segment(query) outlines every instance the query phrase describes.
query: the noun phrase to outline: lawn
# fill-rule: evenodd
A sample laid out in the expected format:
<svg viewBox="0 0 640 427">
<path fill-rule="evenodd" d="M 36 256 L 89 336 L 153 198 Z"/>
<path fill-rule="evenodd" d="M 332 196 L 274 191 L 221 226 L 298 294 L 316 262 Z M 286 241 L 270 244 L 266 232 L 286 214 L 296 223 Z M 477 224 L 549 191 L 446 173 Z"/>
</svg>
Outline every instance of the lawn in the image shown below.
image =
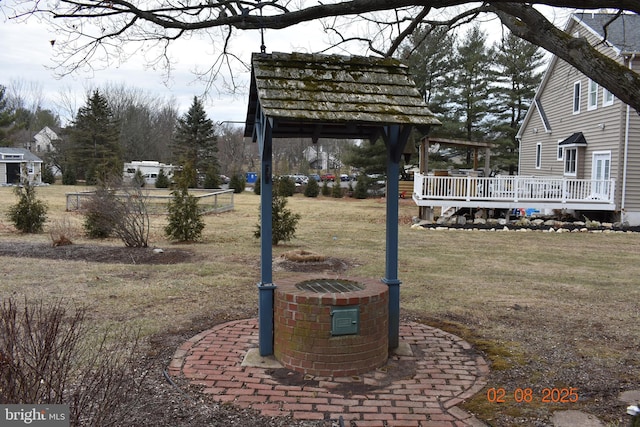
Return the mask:
<svg viewBox="0 0 640 427">
<path fill-rule="evenodd" d="M 625 422 L 625 404 L 616 398 L 621 391 L 638 388 L 640 381 L 640 336 L 638 320 L 640 316 L 640 233 L 562 233 L 483 231 L 438 231 L 411 227 L 411 219 L 418 211 L 410 200 L 400 201 L 399 266 L 402 317 L 427 323 L 461 336 L 482 351 L 493 366 L 487 388 L 464 406 L 492 426 L 530 425 L 547 420 L 555 409 L 582 409 L 615 426 Z M 153 216 L 150 243 L 151 247 L 190 252 L 189 261 L 171 264 L 131 264 L 7 256 L 0 257 L 0 296 L 49 300 L 61 298 L 90 306 L 91 320 L 101 324 L 128 325 L 140 329 L 149 342 L 156 342 L 158 336 L 176 335 L 226 319 L 257 317 L 260 244 L 253 236 L 258 220 L 259 197 L 249 192 L 236 195 L 234 212 L 206 216 L 203 242 L 192 244 L 172 244 L 163 237 L 164 216 Z M 384 277 L 385 201 L 303 197 L 299 194 L 289 199 L 288 208 L 302 215 L 294 241 L 274 247 L 274 260 L 290 250 L 305 249 L 339 260 L 348 268 L 341 276 Z M 65 211 L 65 192 L 78 191 L 80 187 L 55 186 L 37 188 L 37 195 L 49 205 L 49 219 L 45 228 L 65 227 L 75 245 L 123 247 L 119 240 L 91 241 L 82 236 L 82 215 Z M 579 401 L 567 404 L 518 403 L 488 403 L 485 392 L 490 388 L 521 389 L 565 388 L 578 388 Z M 21 235 L 13 229 L 6 217 L 7 207 L 16 201 L 11 188 L 0 188 L 0 248 L 23 242 L 50 244 L 50 234 Z M 274 281 L 293 273 L 276 268 Z"/>
</svg>

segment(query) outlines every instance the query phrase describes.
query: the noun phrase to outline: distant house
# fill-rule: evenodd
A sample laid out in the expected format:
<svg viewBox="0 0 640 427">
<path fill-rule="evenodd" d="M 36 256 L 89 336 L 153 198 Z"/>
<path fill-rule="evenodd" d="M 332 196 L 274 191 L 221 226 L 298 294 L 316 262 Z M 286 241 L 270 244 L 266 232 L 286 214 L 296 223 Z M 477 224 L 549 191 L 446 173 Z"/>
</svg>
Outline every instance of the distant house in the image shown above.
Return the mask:
<svg viewBox="0 0 640 427">
<path fill-rule="evenodd" d="M 41 173 L 43 161 L 37 156 L 26 149 L 7 147 L 0 147 L 0 185 L 6 185 L 19 184 L 21 181 L 21 177 L 26 177 L 32 183 L 37 185 L 42 184 Z"/>
<path fill-rule="evenodd" d="M 640 114 L 617 99 L 608 91 L 559 58 L 553 57 L 516 137 L 520 142 L 518 176 L 459 176 L 449 173 L 444 176 L 427 170 L 415 175 L 413 197 L 417 205 L 426 209 L 438 206 L 451 211 L 455 208 L 476 208 L 534 210 L 550 213 L 554 211 L 572 211 L 579 217 L 585 216 L 591 219 L 610 219 L 640 226 Z M 567 32 L 575 37 L 584 37 L 603 54 L 634 70 L 640 70 L 640 15 L 625 15 L 615 18 L 613 14 L 585 13 L 572 16 L 567 25 Z M 426 154 L 430 143 L 427 138 L 421 149 Z"/>
<path fill-rule="evenodd" d="M 33 138 L 32 144 L 30 148 L 31 151 L 37 153 L 44 153 L 53 151 L 55 148 L 53 142 L 59 139 L 57 133 L 49 127 L 46 126 L 36 134 Z"/>
<path fill-rule="evenodd" d="M 341 162 L 334 157 L 334 156 L 323 150 L 323 147 L 317 144 L 312 145 L 314 146 L 310 146 L 305 149 L 303 155 L 309 164 L 311 169 L 322 170 L 331 170 L 338 169 L 342 166 Z"/>
<path fill-rule="evenodd" d="M 596 198 L 608 191 L 613 191 L 613 211 L 616 219 L 640 225 L 640 117 L 637 112 L 618 100 L 608 91 L 559 58 L 554 57 L 536 94 L 534 103 L 526 115 L 517 137 L 520 141 L 519 175 L 558 176 L 574 179 L 596 181 L 590 197 Z M 602 53 L 631 69 L 640 70 L 640 15 L 623 15 L 613 20 L 615 15 L 599 13 L 583 13 L 574 15 L 567 25 L 567 33 L 585 38 Z"/>
</svg>

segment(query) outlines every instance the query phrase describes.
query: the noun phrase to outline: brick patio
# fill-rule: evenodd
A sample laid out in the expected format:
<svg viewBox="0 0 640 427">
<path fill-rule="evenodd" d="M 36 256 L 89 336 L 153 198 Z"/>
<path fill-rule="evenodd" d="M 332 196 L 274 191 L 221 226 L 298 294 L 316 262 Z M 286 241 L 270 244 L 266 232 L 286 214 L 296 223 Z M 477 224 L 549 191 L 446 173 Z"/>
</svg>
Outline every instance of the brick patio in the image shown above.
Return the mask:
<svg viewBox="0 0 640 427">
<path fill-rule="evenodd" d="M 400 341 L 406 349 L 410 346 L 412 354 L 393 354 L 386 365 L 369 373 L 352 377 L 315 377 L 277 368 L 241 366 L 246 354 L 258 346 L 258 327 L 256 319 L 245 319 L 218 325 L 191 338 L 176 351 L 168 369 L 170 375 L 178 377 L 182 376 L 191 383 L 204 386 L 202 392 L 221 402 L 231 403 L 239 407 L 255 409 L 265 416 L 291 416 L 295 419 L 310 420 L 336 420 L 342 415 L 346 425 L 381 427 L 388 426 L 421 427 L 484 426 L 484 424 L 457 406 L 484 388 L 489 370 L 486 362 L 468 343 L 456 336 L 428 326 L 412 322 L 400 324 Z"/>
</svg>

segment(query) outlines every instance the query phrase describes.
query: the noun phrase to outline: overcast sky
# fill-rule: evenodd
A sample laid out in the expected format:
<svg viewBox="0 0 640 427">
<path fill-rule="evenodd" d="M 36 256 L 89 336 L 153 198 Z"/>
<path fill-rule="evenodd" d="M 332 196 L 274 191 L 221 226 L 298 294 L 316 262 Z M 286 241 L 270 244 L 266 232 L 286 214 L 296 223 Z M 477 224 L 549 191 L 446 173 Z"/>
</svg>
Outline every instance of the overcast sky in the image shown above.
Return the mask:
<svg viewBox="0 0 640 427">
<path fill-rule="evenodd" d="M 164 69 L 149 69 L 141 59 L 133 58 L 121 64 L 112 65 L 105 69 L 85 70 L 59 78 L 50 67 L 54 66 L 53 58 L 54 52 L 50 42 L 57 37 L 47 30 L 47 25 L 34 20 L 27 23 L 18 23 L 5 19 L 0 25 L 0 85 L 19 87 L 27 94 L 35 87 L 39 89 L 47 103 L 44 107 L 57 111 L 61 93 L 73 93 L 77 101 L 76 110 L 84 104 L 88 90 L 109 85 L 132 87 L 165 99 L 175 99 L 181 115 L 188 110 L 195 96 L 202 96 L 206 87 L 205 82 L 197 79 L 194 70 L 208 69 L 216 56 L 210 42 L 194 39 L 174 42 L 171 51 L 174 68 L 168 80 Z M 249 72 L 237 67 L 233 78 L 242 86 L 235 94 L 231 94 L 221 79 L 215 82 L 216 87 L 209 90 L 205 105 L 209 118 L 217 122 L 246 120 Z M 318 47 L 322 33 L 317 24 L 308 24 L 305 32 L 314 31 L 319 36 L 300 38 L 300 28 L 296 27 L 283 30 L 266 30 L 265 37 L 267 52 L 308 52 Z M 240 55 L 245 62 L 249 63 L 251 53 L 260 51 L 260 33 L 255 31 L 241 33 L 234 41 L 234 53 Z M 58 111 L 64 117 L 64 111 Z"/>
<path fill-rule="evenodd" d="M 49 42 L 57 37 L 44 24 L 31 19 L 28 23 L 18 23 L 12 20 L 7 20 L 0 9 L 0 84 L 9 88 L 17 84 L 28 94 L 31 87 L 39 88 L 46 102 L 45 107 L 59 113 L 64 124 L 70 117 L 57 106 L 63 93 L 72 93 L 76 101 L 74 112 L 83 105 L 89 90 L 107 86 L 124 86 L 138 89 L 152 95 L 175 100 L 181 114 L 185 113 L 192 102 L 194 96 L 200 96 L 205 92 L 206 82 L 197 80 L 193 69 L 203 70 L 209 67 L 216 56 L 211 43 L 194 37 L 189 40 L 179 40 L 172 43 L 171 51 L 174 68 L 168 81 L 163 69 L 148 69 L 141 57 L 135 57 L 119 65 L 116 57 L 110 59 L 114 62 L 108 68 L 80 71 L 62 78 L 56 78 L 53 70 L 46 68 L 54 66 L 53 57 L 55 51 Z M 236 69 L 234 76 L 243 87 L 233 95 L 224 89 L 224 81 L 217 81 L 218 88 L 210 89 L 205 105 L 209 118 L 217 122 L 245 121 L 248 96 L 249 71 Z M 310 52 L 326 46 L 326 37 L 317 22 L 282 30 L 266 30 L 265 37 L 267 52 Z M 240 33 L 233 43 L 233 52 L 240 55 L 245 62 L 249 62 L 251 53 L 260 50 L 260 33 L 256 31 Z M 492 41 L 500 37 L 501 29 L 495 18 L 486 28 Z M 358 56 L 367 52 L 350 52 Z"/>
</svg>

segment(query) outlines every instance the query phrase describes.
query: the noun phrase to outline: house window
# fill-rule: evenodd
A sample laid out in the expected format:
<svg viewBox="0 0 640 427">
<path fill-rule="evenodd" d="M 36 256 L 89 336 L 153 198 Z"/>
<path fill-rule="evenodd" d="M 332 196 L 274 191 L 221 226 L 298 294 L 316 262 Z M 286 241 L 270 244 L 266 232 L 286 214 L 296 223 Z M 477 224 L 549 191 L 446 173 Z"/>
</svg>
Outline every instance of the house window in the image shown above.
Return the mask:
<svg viewBox="0 0 640 427">
<path fill-rule="evenodd" d="M 564 174 L 566 175 L 575 176 L 577 173 L 577 148 L 564 148 Z"/>
<path fill-rule="evenodd" d="M 577 115 L 580 111 L 580 106 L 581 86 L 581 82 L 579 81 L 574 83 L 573 104 L 573 113 Z"/>
<path fill-rule="evenodd" d="M 563 161 L 564 157 L 563 156 L 563 147 L 559 144 L 563 141 L 561 138 L 559 141 L 558 139 L 557 156 L 557 160 L 559 161 Z"/>
<path fill-rule="evenodd" d="M 610 91 L 605 88 L 603 88 L 603 106 L 608 106 L 613 104 L 614 100 L 614 96 Z"/>
<path fill-rule="evenodd" d="M 537 143 L 536 146 L 536 154 L 535 167 L 536 169 L 540 169 L 541 167 L 541 157 L 542 145 L 541 143 Z"/>
<path fill-rule="evenodd" d="M 590 79 L 589 81 L 588 90 L 588 110 L 592 110 L 597 108 L 597 102 L 598 84 L 594 81 Z"/>
</svg>

